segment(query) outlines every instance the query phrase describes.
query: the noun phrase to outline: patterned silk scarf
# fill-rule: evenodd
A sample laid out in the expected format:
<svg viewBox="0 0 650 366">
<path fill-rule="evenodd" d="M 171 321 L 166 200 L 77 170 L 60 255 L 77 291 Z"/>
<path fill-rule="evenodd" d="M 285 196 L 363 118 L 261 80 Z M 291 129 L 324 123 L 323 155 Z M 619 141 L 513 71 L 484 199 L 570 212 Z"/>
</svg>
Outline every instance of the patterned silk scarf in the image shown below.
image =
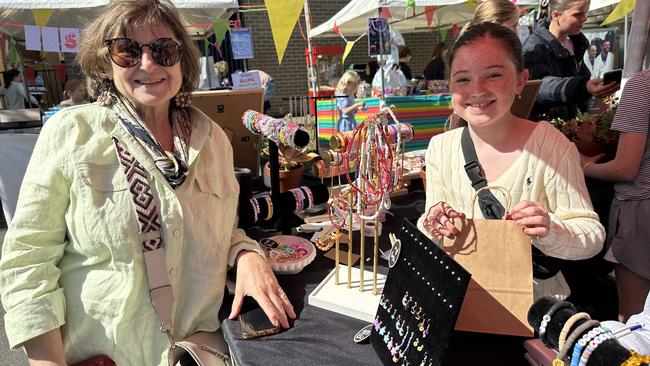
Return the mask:
<svg viewBox="0 0 650 366">
<path fill-rule="evenodd" d="M 188 108 L 182 108 L 172 107 L 170 114 L 170 118 L 172 126 L 174 151 L 170 152 L 164 150 L 151 131 L 140 117 L 131 103 L 122 96 L 118 96 L 116 101 L 112 107 L 117 114 L 122 123 L 131 134 L 151 155 L 158 169 L 173 188 L 175 189 L 183 183 L 187 175 L 188 169 L 188 158 L 189 144 L 191 133 L 191 122 Z"/>
</svg>

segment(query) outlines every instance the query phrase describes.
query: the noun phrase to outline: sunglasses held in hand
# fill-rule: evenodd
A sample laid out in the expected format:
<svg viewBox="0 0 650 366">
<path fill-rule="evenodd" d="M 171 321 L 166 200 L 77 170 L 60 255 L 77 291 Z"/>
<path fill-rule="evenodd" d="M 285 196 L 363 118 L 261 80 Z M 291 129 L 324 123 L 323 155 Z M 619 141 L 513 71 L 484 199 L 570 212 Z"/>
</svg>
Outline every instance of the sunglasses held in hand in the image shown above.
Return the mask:
<svg viewBox="0 0 650 366">
<path fill-rule="evenodd" d="M 104 42 L 108 48 L 111 59 L 116 65 L 125 68 L 133 67 L 140 63 L 142 56 L 142 50 L 145 46 L 149 47 L 152 59 L 160 66 L 169 67 L 174 65 L 180 61 L 182 46 L 178 41 L 170 38 L 160 38 L 148 44 L 141 44 L 129 38 L 115 38 L 105 40 Z"/>
</svg>

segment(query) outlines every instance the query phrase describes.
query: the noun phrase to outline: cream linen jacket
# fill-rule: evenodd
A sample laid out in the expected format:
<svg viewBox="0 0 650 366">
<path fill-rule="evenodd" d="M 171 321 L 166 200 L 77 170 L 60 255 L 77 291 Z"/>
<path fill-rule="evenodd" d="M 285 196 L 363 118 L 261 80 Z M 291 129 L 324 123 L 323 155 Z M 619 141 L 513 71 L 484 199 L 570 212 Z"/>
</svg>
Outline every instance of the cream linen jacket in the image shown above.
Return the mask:
<svg viewBox="0 0 650 366">
<path fill-rule="evenodd" d="M 118 161 L 112 138 L 116 137 L 146 169 L 150 186 L 157 199 L 166 254 L 166 264 L 174 295 L 172 314 L 174 338 L 179 339 L 200 330 L 212 331 L 219 328 L 218 312 L 223 300 L 227 268 L 235 264 L 236 255 L 243 249 L 259 251 L 258 245 L 235 226 L 239 188 L 233 170 L 232 148 L 223 131 L 196 108 L 191 111 L 193 127 L 189 151 L 189 171 L 186 181 L 174 191 L 155 166 L 151 157 L 120 123 L 111 109 L 94 104 L 64 109 L 53 116 L 44 127 L 37 142 L 22 185 L 15 216 L 5 237 L 0 264 L 0 280 L 2 303 L 6 311 L 5 324 L 10 345 L 15 348 L 30 339 L 60 327 L 67 361 L 73 363 L 98 354 L 107 354 L 119 365 L 166 365 L 169 340 L 159 329 L 160 323 L 151 303 L 137 220 L 126 177 Z"/>
</svg>

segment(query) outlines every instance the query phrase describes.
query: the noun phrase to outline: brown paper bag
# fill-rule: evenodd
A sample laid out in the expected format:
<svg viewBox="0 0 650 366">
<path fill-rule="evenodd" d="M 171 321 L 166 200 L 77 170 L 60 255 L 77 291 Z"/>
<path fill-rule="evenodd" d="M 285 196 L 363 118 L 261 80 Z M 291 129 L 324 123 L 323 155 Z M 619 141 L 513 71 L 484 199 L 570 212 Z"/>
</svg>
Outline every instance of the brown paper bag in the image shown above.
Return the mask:
<svg viewBox="0 0 650 366">
<path fill-rule="evenodd" d="M 528 311 L 533 302 L 532 250 L 530 237 L 523 232 L 521 226 L 510 220 L 455 219 L 455 224 L 461 233 L 453 240 L 444 238 L 443 249 L 457 262 L 470 272 L 472 276 L 455 329 L 468 331 L 519 336 L 533 336 L 533 329 L 528 325 L 527 318 Z M 508 203 L 506 209 L 510 207 L 508 191 L 503 190 L 506 194 Z"/>
</svg>

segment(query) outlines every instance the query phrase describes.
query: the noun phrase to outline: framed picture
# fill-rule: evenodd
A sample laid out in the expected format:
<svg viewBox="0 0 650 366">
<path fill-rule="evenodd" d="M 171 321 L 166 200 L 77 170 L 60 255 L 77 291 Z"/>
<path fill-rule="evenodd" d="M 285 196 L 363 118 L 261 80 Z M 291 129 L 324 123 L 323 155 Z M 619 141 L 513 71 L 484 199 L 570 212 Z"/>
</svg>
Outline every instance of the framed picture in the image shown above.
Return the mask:
<svg viewBox="0 0 650 366">
<path fill-rule="evenodd" d="M 384 18 L 368 18 L 368 52 L 369 56 L 374 56 L 384 54 L 391 54 L 391 49 L 390 42 L 391 40 L 388 21 Z"/>
</svg>

